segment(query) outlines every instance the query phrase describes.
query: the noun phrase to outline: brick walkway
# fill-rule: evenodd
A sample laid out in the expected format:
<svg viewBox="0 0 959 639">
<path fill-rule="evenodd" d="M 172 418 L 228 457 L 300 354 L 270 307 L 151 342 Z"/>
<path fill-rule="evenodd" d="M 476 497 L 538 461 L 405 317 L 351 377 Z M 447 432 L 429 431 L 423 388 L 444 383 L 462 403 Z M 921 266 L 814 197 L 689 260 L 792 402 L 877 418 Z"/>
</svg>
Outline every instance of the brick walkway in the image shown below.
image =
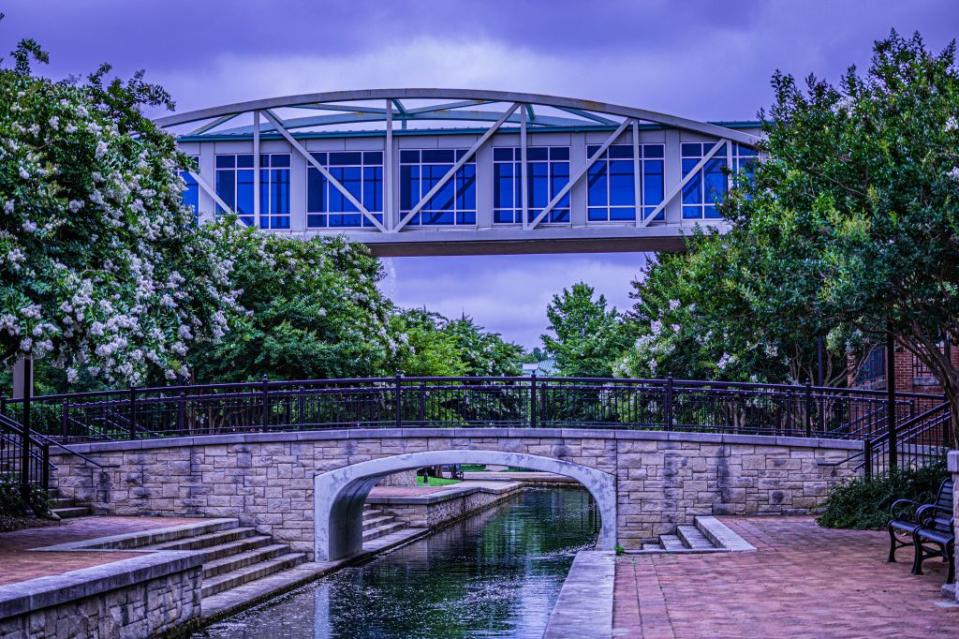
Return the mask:
<svg viewBox="0 0 959 639">
<path fill-rule="evenodd" d="M 954 635 L 959 625 L 959 608 L 949 607 L 939 591 L 945 575 L 941 562 L 929 560 L 927 574 L 920 578 L 910 575 L 911 549 L 902 549 L 897 564 L 886 564 L 888 538 L 885 532 L 822 529 L 809 517 L 769 518 L 722 518 L 724 522 L 756 547 L 758 552 L 705 555 L 627 555 L 617 560 L 614 609 L 614 636 L 633 639 L 774 637 L 807 638 L 853 638 L 870 637 L 923 638 Z"/>
<path fill-rule="evenodd" d="M 198 519 L 162 517 L 85 517 L 65 520 L 56 526 L 29 528 L 0 534 L 0 585 L 23 581 L 39 577 L 53 575 L 112 562 L 138 554 L 133 552 L 86 552 L 30 552 L 29 549 L 59 544 L 196 522 Z"/>
</svg>

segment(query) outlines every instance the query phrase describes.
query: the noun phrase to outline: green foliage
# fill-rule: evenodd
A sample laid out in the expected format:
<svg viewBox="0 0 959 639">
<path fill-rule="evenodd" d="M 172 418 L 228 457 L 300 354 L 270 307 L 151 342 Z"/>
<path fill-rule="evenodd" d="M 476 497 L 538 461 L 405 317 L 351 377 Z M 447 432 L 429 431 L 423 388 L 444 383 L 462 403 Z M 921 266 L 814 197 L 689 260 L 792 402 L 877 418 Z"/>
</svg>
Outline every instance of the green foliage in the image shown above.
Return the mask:
<svg viewBox="0 0 959 639">
<path fill-rule="evenodd" d="M 31 73 L 30 59 L 46 62 L 46 55 L 34 41 L 23 41 L 13 55 L 14 69 L 0 68 L 0 364 L 28 355 L 64 370 L 71 384 L 85 374 L 108 383 L 140 383 L 186 376 L 185 357 L 196 343 L 215 339 L 223 330 L 216 311 L 233 305 L 228 270 L 205 238 L 195 233 L 190 210 L 182 205 L 178 168 L 188 160 L 176 151 L 173 139 L 140 113 L 143 106 L 173 106 L 163 89 L 145 82 L 141 72 L 128 81 L 104 81 L 110 67 L 103 66 L 83 81 L 54 82 Z"/>
<path fill-rule="evenodd" d="M 18 479 L 11 474 L 0 474 L 0 517 L 24 517 L 30 509 L 35 513 L 43 514 L 48 512 L 48 500 L 46 491 L 35 487 L 31 488 L 26 501 L 24 499 Z"/>
<path fill-rule="evenodd" d="M 752 180 L 742 178 L 722 208 L 732 227 L 728 234 L 694 237 L 687 255 L 664 257 L 636 286 L 634 316 L 641 339 L 624 364 L 625 371 L 745 379 L 754 375 L 762 382 L 813 380 L 816 338 L 824 337 L 829 351 L 827 381 L 841 383 L 846 352 L 863 352 L 862 345 L 884 341 L 887 329 L 929 365 L 954 400 L 959 386 L 959 374 L 936 346 L 945 331 L 954 340 L 959 330 L 959 78 L 952 44 L 938 56 L 927 51 L 918 35 L 907 41 L 894 32 L 875 46 L 873 61 L 864 76 L 850 68 L 838 88 L 811 76 L 803 90 L 792 76 L 777 73 L 772 79 L 776 102 L 764 118 L 766 160 L 755 167 Z"/>
<path fill-rule="evenodd" d="M 884 527 L 890 519 L 889 508 L 896 499 L 910 499 L 924 504 L 935 501 L 940 484 L 947 476 L 945 464 L 941 463 L 918 469 L 907 469 L 868 478 L 860 477 L 834 487 L 829 491 L 824 505 L 826 510 L 817 520 L 820 526 L 832 528 L 877 529 Z"/>
<path fill-rule="evenodd" d="M 487 332 L 470 318 L 465 316 L 456 320 L 449 320 L 438 314 L 422 309 L 413 309 L 395 313 L 391 323 L 392 333 L 396 335 L 397 351 L 392 373 L 398 370 L 407 376 L 506 376 L 519 375 L 521 371 L 520 361 L 523 349 L 515 344 L 504 341 L 498 333 Z"/>
<path fill-rule="evenodd" d="M 628 329 L 616 308 L 607 308 L 607 301 L 603 295 L 595 296 L 595 290 L 585 283 L 580 282 L 554 296 L 547 308 L 547 317 L 553 334 L 540 336 L 547 354 L 555 358 L 557 369 L 562 376 L 609 377 L 613 374 L 613 363 L 627 348 L 631 340 Z"/>
<path fill-rule="evenodd" d="M 382 267 L 363 245 L 349 243 L 340 237 L 303 239 L 262 233 L 236 223 L 235 219 L 225 219 L 200 229 L 232 267 L 233 285 L 239 292 L 238 305 L 226 315 L 228 330 L 219 343 L 192 355 L 191 364 L 199 381 L 206 382 L 260 379 L 265 376 L 276 379 L 370 376 L 382 373 L 395 348 L 388 330 L 392 306 L 377 289 Z"/>
</svg>

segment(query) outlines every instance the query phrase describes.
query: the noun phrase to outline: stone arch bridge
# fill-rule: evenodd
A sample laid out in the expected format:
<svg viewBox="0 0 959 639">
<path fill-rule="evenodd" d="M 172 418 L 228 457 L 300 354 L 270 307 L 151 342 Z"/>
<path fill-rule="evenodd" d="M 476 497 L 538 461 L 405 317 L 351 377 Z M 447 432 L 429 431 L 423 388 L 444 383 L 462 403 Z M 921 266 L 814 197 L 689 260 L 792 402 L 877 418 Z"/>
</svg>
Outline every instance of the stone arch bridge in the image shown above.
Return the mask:
<svg viewBox="0 0 959 639">
<path fill-rule="evenodd" d="M 830 485 L 855 472 L 844 460 L 862 448 L 862 441 L 758 435 L 598 429 L 537 428 L 382 428 L 253 433 L 87 443 L 70 446 L 74 454 L 50 449 L 58 484 L 63 493 L 92 502 L 98 511 L 113 514 L 236 517 L 321 560 L 347 557 L 361 549 L 359 515 L 368 490 L 385 474 L 440 463 L 506 464 L 559 473 L 576 479 L 595 497 L 602 520 L 599 546 L 611 550 L 616 543 L 632 549 L 703 514 L 802 514 L 812 512 Z"/>
</svg>

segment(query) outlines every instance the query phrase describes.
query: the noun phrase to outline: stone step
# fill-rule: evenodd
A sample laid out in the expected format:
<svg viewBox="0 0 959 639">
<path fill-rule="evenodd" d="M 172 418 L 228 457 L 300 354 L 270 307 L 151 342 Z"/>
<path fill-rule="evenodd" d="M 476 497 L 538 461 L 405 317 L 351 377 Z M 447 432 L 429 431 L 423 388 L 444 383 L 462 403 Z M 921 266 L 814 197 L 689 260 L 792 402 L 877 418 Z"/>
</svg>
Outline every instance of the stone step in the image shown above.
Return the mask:
<svg viewBox="0 0 959 639">
<path fill-rule="evenodd" d="M 687 548 L 695 550 L 712 549 L 716 547 L 702 533 L 699 529 L 694 526 L 686 525 L 680 525 L 677 530 L 677 535 Z"/>
<path fill-rule="evenodd" d="M 669 552 L 685 550 L 686 548 L 681 539 L 676 535 L 660 535 L 660 540 L 665 551 Z"/>
<path fill-rule="evenodd" d="M 148 547 L 152 550 L 188 550 L 211 549 L 256 536 L 256 529 L 247 527 L 239 527 L 200 534 L 162 543 Z"/>
<path fill-rule="evenodd" d="M 385 524 L 369 529 L 364 529 L 363 534 L 363 540 L 364 542 L 390 534 L 406 527 L 405 523 L 396 521 L 394 522 Z"/>
<path fill-rule="evenodd" d="M 205 580 L 227 573 L 236 571 L 249 566 L 273 559 L 289 552 L 289 546 L 282 544 L 270 544 L 254 549 L 229 555 L 213 561 L 204 560 L 203 567 L 203 576 Z"/>
<path fill-rule="evenodd" d="M 82 517 L 92 515 L 92 509 L 88 506 L 73 506 L 71 507 L 51 509 L 51 512 L 63 519 Z"/>
<path fill-rule="evenodd" d="M 381 525 L 395 521 L 396 519 L 395 515 L 377 515 L 373 516 L 364 516 L 363 521 L 363 529 L 366 530 L 374 528 Z"/>
<path fill-rule="evenodd" d="M 63 497 L 48 497 L 48 506 L 52 509 L 57 509 L 77 506 L 75 499 Z"/>
<path fill-rule="evenodd" d="M 254 550 L 273 543 L 273 538 L 265 535 L 256 535 L 242 538 L 234 541 L 212 546 L 204 546 L 200 548 L 192 549 L 202 553 L 202 560 L 204 563 L 217 561 L 223 558 Z"/>
<path fill-rule="evenodd" d="M 662 544 L 657 542 L 658 543 L 644 543 L 641 548 L 644 551 L 657 552 L 661 552 L 665 550 Z"/>
<path fill-rule="evenodd" d="M 239 586 L 290 568 L 306 561 L 306 553 L 288 553 L 277 558 L 265 561 L 203 581 L 202 597 L 207 597 Z"/>
</svg>

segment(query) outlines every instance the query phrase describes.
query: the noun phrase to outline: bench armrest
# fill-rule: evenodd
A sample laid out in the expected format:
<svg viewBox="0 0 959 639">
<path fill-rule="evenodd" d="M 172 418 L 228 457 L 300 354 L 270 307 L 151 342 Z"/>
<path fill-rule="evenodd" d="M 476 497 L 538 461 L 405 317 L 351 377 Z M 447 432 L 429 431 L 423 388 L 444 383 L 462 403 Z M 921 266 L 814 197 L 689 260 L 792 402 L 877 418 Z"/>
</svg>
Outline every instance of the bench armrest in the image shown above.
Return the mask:
<svg viewBox="0 0 959 639">
<path fill-rule="evenodd" d="M 927 504 L 919 507 L 916 512 L 916 520 L 925 526 L 925 522 L 932 518 L 936 512 L 940 512 L 949 516 L 951 526 L 954 520 L 953 513 L 951 509 L 944 508 L 935 504 Z"/>
<path fill-rule="evenodd" d="M 888 511 L 891 518 L 896 518 L 896 513 L 897 509 L 901 508 L 907 505 L 911 506 L 915 509 L 922 505 L 918 502 L 913 500 L 907 499 L 896 499 L 890 506 Z"/>
</svg>

